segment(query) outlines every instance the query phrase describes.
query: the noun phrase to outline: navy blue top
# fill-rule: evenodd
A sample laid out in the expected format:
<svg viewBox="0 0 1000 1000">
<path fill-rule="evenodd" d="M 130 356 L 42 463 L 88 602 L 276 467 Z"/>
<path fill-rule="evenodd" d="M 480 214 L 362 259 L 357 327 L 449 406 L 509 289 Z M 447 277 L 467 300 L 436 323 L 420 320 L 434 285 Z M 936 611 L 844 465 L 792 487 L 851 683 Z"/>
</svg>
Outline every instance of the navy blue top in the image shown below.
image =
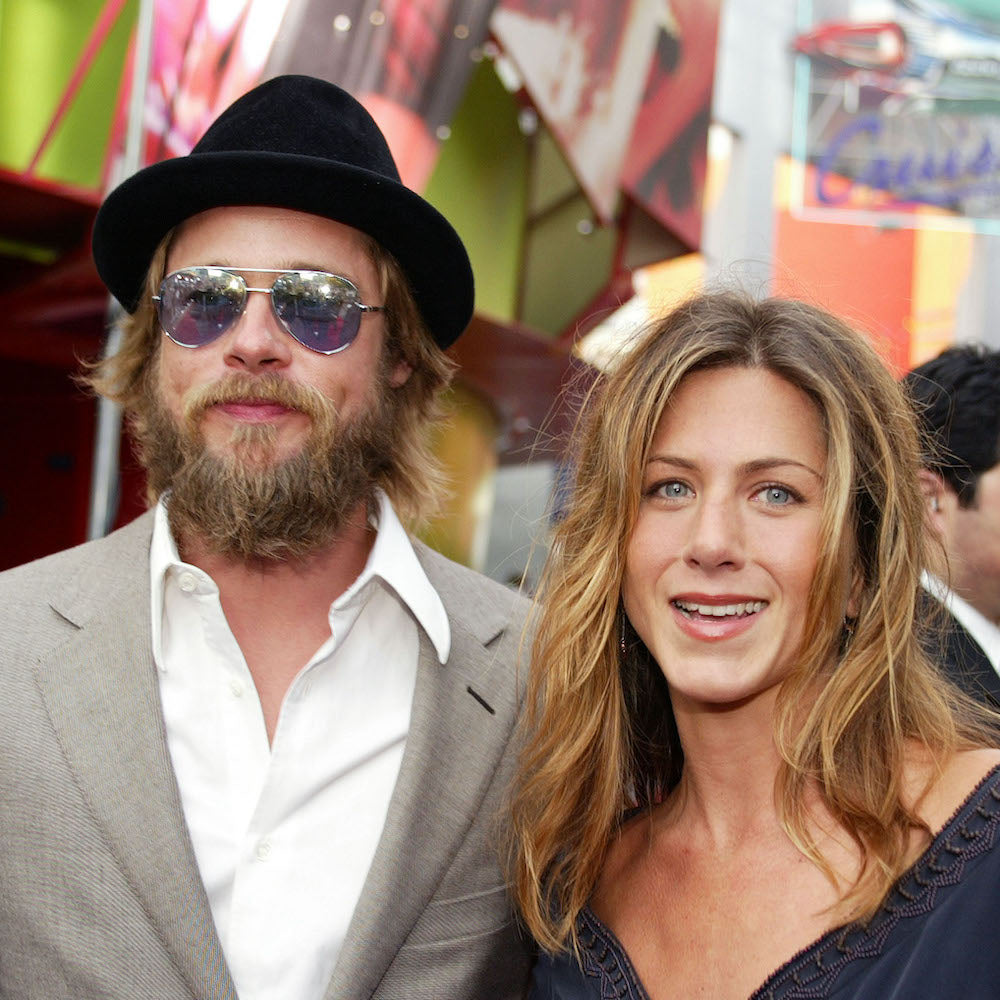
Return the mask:
<svg viewBox="0 0 1000 1000">
<path fill-rule="evenodd" d="M 910 870 L 903 875 L 868 926 L 852 925 L 832 930 L 788 961 L 752 994 L 751 1000 L 803 1000 L 822 997 L 843 1000 L 993 1000 L 1000 997 L 1000 855 L 997 832 L 1000 822 L 1000 770 L 998 766 L 985 777 Z M 577 924 L 582 953 L 582 966 L 568 954 L 541 957 L 536 966 L 529 1000 L 649 1000 L 619 940 L 588 908 L 581 912 Z"/>
</svg>

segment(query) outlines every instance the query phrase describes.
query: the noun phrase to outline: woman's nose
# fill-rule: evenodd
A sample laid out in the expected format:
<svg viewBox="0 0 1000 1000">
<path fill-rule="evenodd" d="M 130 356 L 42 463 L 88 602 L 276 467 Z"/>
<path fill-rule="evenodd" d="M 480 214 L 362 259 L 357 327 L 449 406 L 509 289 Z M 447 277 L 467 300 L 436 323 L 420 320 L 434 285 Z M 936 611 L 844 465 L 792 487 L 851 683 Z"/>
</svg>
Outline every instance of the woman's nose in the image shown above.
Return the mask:
<svg viewBox="0 0 1000 1000">
<path fill-rule="evenodd" d="M 693 512 L 686 554 L 687 561 L 704 569 L 710 569 L 727 566 L 737 567 L 742 565 L 744 559 L 741 521 L 736 507 L 733 503 L 715 500 L 701 502 Z"/>
</svg>

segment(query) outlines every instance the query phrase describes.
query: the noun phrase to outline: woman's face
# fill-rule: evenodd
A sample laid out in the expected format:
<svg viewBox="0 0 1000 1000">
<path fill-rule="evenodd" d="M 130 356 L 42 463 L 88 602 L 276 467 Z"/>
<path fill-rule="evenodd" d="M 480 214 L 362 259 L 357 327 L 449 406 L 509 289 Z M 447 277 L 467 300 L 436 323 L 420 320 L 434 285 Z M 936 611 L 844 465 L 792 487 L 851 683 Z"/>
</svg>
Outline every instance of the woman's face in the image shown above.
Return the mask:
<svg viewBox="0 0 1000 1000">
<path fill-rule="evenodd" d="M 794 663 L 801 642 L 808 595 L 819 553 L 826 447 L 818 410 L 801 390 L 765 369 L 730 367 L 691 373 L 675 392 L 658 425 L 643 476 L 640 510 L 627 551 L 623 596 L 628 618 L 665 673 L 674 707 L 734 704 L 776 688 Z"/>
</svg>

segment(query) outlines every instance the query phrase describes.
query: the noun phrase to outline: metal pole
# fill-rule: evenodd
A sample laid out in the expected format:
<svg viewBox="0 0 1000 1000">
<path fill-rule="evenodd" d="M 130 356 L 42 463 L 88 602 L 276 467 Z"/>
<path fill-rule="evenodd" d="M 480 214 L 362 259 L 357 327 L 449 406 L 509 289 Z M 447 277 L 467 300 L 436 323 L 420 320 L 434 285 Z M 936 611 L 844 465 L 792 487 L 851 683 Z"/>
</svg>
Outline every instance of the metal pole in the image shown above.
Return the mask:
<svg viewBox="0 0 1000 1000">
<path fill-rule="evenodd" d="M 97 402 L 95 440 L 87 534 L 88 539 L 98 538 L 108 533 L 113 525 L 120 497 L 119 455 L 122 420 L 121 407 L 102 397 Z M 145 94 L 151 55 L 154 18 L 154 0 L 140 0 L 135 40 L 135 48 L 125 148 L 119 168 L 113 172 L 110 187 L 114 186 L 136 171 L 141 163 Z M 118 352 L 121 341 L 120 321 L 124 312 L 115 299 L 109 296 L 106 320 L 108 331 L 102 354 L 106 360 Z"/>
</svg>

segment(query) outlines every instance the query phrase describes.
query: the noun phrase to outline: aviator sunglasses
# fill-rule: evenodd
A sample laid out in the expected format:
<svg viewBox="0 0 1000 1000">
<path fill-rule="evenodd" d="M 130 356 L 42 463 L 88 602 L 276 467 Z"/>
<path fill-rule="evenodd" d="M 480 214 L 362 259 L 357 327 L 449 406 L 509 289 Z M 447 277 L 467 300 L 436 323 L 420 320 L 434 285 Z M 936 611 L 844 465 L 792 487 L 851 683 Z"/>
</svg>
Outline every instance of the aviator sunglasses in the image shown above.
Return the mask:
<svg viewBox="0 0 1000 1000">
<path fill-rule="evenodd" d="M 321 271 L 193 266 L 171 272 L 162 281 L 157 295 L 152 296 L 161 326 L 168 337 L 180 346 L 195 348 L 211 343 L 233 326 L 243 313 L 250 291 L 269 294 L 273 313 L 283 328 L 304 347 L 325 355 L 335 354 L 349 347 L 358 334 L 363 313 L 384 311 L 384 306 L 362 305 L 357 287 L 345 277 Z M 270 287 L 248 286 L 243 274 L 276 274 Z"/>
</svg>

